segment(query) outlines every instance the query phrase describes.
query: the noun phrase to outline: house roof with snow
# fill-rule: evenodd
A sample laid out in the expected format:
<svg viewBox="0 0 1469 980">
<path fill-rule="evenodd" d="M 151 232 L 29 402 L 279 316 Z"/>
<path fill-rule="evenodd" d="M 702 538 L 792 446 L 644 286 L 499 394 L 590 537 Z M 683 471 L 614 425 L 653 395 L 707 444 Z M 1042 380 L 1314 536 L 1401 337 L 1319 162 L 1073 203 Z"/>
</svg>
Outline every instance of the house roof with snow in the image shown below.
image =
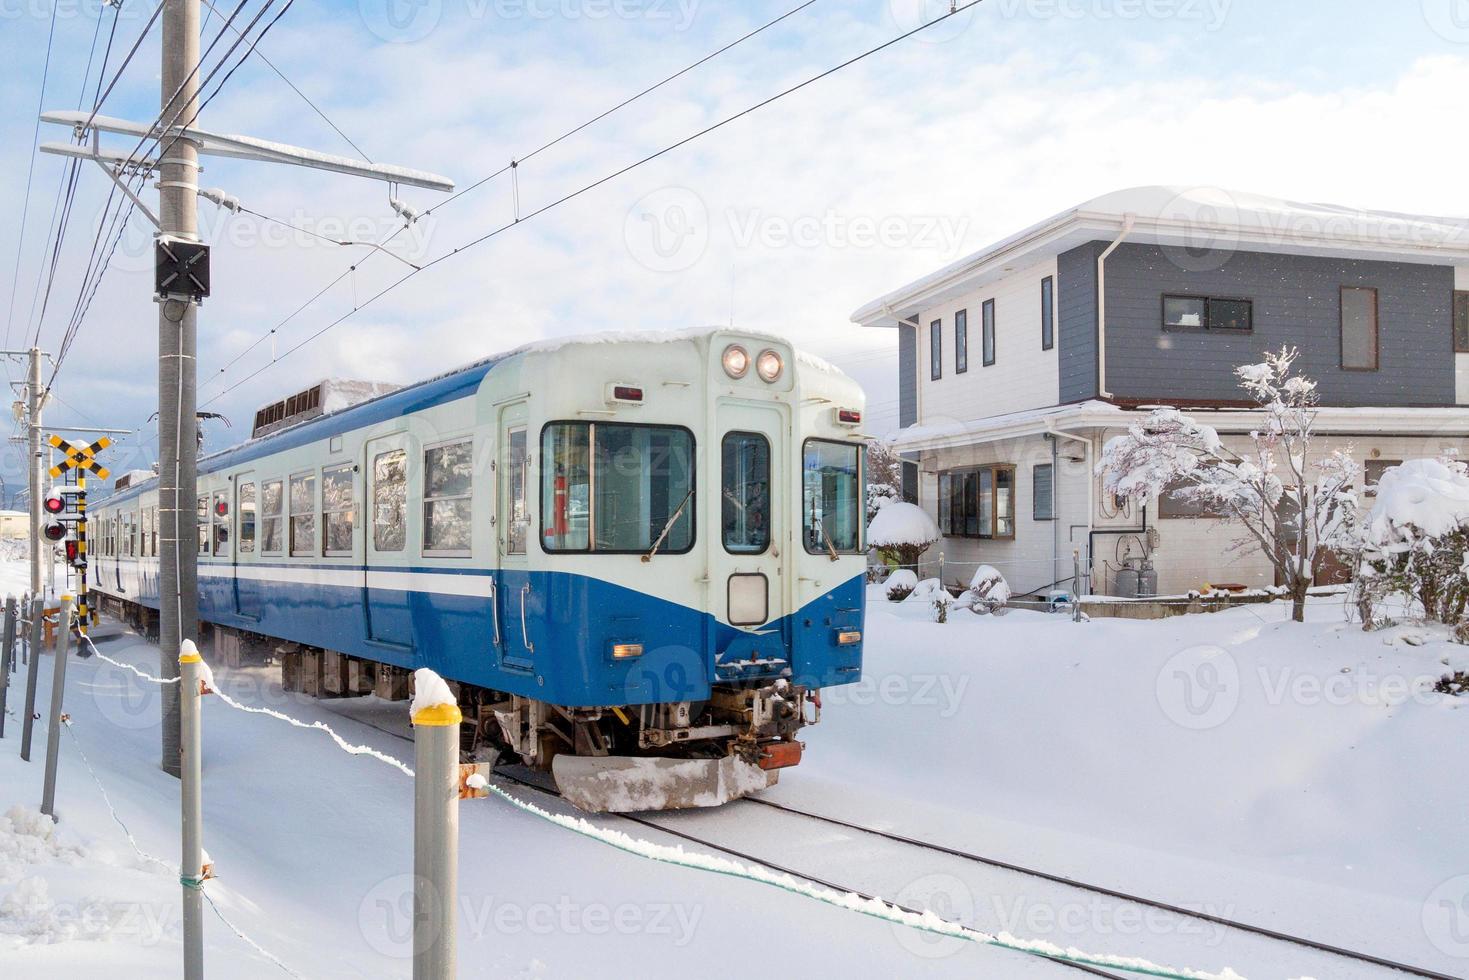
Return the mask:
<svg viewBox="0 0 1469 980">
<path fill-rule="evenodd" d="M 1329 204 L 1299 202 L 1219 188 L 1170 186 L 1145 186 L 1117 191 L 1089 200 L 867 303 L 852 314 L 851 321 L 864 326 L 893 327 L 929 308 L 995 281 L 1024 264 L 1060 254 L 1092 241 L 1116 239 L 1126 230 L 1128 242 L 1208 249 L 1231 249 L 1454 266 L 1469 276 L 1469 219 L 1375 211 Z"/>
</svg>

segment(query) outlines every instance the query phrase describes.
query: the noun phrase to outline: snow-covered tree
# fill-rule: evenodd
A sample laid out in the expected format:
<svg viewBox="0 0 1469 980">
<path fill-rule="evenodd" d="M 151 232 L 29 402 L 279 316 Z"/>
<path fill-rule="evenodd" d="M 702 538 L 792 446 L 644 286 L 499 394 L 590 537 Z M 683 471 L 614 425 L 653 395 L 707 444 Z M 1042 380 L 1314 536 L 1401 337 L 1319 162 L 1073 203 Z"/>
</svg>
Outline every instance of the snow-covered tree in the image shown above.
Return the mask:
<svg viewBox="0 0 1469 980">
<path fill-rule="evenodd" d="M 922 508 L 914 504 L 898 501 L 889 504 L 878 510 L 869 525 L 867 538 L 869 545 L 877 549 L 884 561 L 904 569 L 910 569 L 917 573 L 922 554 L 941 537 L 935 522 Z"/>
<path fill-rule="evenodd" d="M 899 456 L 888 444 L 878 441 L 867 443 L 865 458 L 865 466 L 868 483 L 867 519 L 870 524 L 877 511 L 891 502 L 901 500 L 901 461 Z"/>
<path fill-rule="evenodd" d="M 1390 595 L 1403 593 L 1417 600 L 1427 618 L 1455 626 L 1469 640 L 1469 629 L 1464 626 L 1469 605 L 1469 464 L 1452 458 L 1411 460 L 1386 470 L 1379 480 L 1375 502 L 1367 514 L 1349 524 L 1341 535 L 1341 549 L 1354 566 L 1357 604 L 1366 628 L 1374 626 L 1374 608 Z"/>
<path fill-rule="evenodd" d="M 1261 362 L 1236 368 L 1239 383 L 1264 413 L 1264 424 L 1249 434 L 1249 447 L 1238 453 L 1224 446 L 1216 431 L 1173 408 L 1159 408 L 1129 427 L 1127 434 L 1110 439 L 1097 466 L 1107 489 L 1118 495 L 1142 500 L 1165 492 L 1242 526 L 1246 533 L 1236 548 L 1259 546 L 1292 598 L 1294 620 L 1303 622 L 1305 601 L 1319 559 L 1357 508 L 1353 489 L 1360 469 L 1349 451 L 1337 449 L 1312 460 L 1318 398 L 1315 382 L 1292 371 L 1299 351 L 1284 347 Z"/>
</svg>

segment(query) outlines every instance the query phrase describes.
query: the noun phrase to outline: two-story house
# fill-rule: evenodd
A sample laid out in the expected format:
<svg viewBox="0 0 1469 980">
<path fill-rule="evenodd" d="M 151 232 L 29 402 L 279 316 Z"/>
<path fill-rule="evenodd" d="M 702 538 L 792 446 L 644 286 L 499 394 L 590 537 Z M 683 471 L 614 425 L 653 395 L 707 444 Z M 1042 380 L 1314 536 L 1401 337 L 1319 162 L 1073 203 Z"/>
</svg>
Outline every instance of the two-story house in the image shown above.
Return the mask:
<svg viewBox="0 0 1469 980">
<path fill-rule="evenodd" d="M 1158 571 L 1160 592 L 1171 595 L 1211 584 L 1274 585 L 1271 569 L 1255 547 L 1238 547 L 1241 531 L 1165 495 L 1141 507 L 1109 498 L 1094 471 L 1101 447 L 1149 405 L 1170 404 L 1217 428 L 1227 443 L 1242 444 L 1259 418 L 1238 386 L 1233 369 L 1285 344 L 1300 349 L 1299 371 L 1319 382 L 1321 450 L 1349 443 L 1365 466 L 1364 495 L 1383 469 L 1404 459 L 1456 452 L 1469 457 L 1469 312 L 1469 221 L 1290 202 L 1215 189 L 1146 187 L 1115 192 L 1075 207 L 869 303 L 852 315 L 858 325 L 897 329 L 901 431 L 893 439 L 908 460 L 904 492 L 934 515 L 946 537 L 928 556 L 944 563 L 926 570 L 950 583 L 967 581 L 978 562 L 999 567 L 1018 594 L 1071 588 L 1073 552 L 1079 552 L 1091 592 L 1115 591 L 1121 569 L 1146 556 Z"/>
</svg>

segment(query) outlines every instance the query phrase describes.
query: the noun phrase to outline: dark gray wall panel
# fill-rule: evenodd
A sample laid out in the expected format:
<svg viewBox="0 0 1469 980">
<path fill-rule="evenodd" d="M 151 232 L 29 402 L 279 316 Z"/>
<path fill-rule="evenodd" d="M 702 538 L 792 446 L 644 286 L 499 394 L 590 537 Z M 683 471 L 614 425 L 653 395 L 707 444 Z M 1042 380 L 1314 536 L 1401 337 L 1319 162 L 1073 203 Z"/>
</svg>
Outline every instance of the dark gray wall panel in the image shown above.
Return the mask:
<svg viewBox="0 0 1469 980">
<path fill-rule="evenodd" d="M 1096 260 L 1106 244 L 1093 242 L 1058 255 L 1057 314 L 1057 335 L 1059 366 L 1059 400 L 1062 404 L 1097 397 L 1097 327 Z"/>
<path fill-rule="evenodd" d="M 1107 385 L 1118 398 L 1234 400 L 1245 397 L 1232 373 L 1236 365 L 1257 361 L 1264 352 L 1287 344 L 1301 349 L 1298 371 L 1317 380 L 1323 404 L 1342 406 L 1454 405 L 1455 375 L 1451 325 L 1454 272 L 1451 267 L 1236 251 L 1217 268 L 1187 268 L 1158 245 L 1124 244 L 1108 259 L 1106 271 L 1108 336 Z M 1344 371 L 1340 366 L 1340 287 L 1364 286 L 1378 289 L 1380 359 L 1377 371 Z M 1162 331 L 1161 299 L 1166 292 L 1253 300 L 1253 332 Z M 1063 270 L 1063 401 L 1068 390 L 1064 339 L 1073 334 L 1076 348 L 1088 354 L 1084 341 L 1095 320 L 1065 314 L 1072 293 L 1092 288 L 1081 268 L 1075 270 L 1079 285 L 1069 285 Z M 1086 372 L 1072 368 L 1080 379 Z"/>
</svg>

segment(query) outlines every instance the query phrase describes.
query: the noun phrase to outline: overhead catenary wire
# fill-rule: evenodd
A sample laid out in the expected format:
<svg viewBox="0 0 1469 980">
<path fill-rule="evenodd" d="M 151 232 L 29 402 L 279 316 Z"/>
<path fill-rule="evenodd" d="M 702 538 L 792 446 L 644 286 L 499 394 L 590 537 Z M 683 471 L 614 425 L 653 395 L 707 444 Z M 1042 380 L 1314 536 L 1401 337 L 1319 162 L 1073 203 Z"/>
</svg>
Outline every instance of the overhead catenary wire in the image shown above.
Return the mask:
<svg viewBox="0 0 1469 980">
<path fill-rule="evenodd" d="M 747 41 L 752 39 L 814 4 L 816 0 L 805 1 L 718 48 L 684 67 L 640 90 L 574 127 L 547 141 L 503 167 L 471 183 L 425 211 L 425 215 L 433 214 L 504 174 L 517 170 L 520 165 L 682 77 Z M 229 370 L 260 345 L 270 340 L 284 327 L 354 271 L 355 265 L 343 271 L 289 315 L 240 351 L 213 375 L 202 382 L 201 386 L 220 381 Z M 407 226 L 401 226 L 377 244 L 379 249 L 385 249 Z"/>
<path fill-rule="evenodd" d="M 501 225 L 424 263 L 421 268 L 404 275 L 307 337 L 279 356 L 213 396 L 205 402 L 206 406 L 227 395 L 341 324 L 414 277 L 562 205 L 580 197 L 636 169 L 654 161 L 837 73 L 878 54 L 915 35 L 981 4 L 985 0 L 970 0 L 966 3 L 952 6 L 949 11 L 906 31 L 719 120 L 681 139 L 586 184 L 510 222 Z"/>
</svg>

